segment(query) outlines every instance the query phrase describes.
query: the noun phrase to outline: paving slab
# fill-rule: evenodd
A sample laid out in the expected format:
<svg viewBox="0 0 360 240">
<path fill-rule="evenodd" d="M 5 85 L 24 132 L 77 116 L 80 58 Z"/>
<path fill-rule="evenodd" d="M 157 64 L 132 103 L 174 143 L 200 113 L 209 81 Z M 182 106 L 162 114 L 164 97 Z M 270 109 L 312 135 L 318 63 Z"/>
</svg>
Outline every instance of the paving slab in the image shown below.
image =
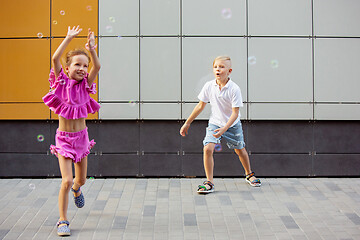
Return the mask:
<svg viewBox="0 0 360 240">
<path fill-rule="evenodd" d="M 205 180 L 198 178 L 123 178 L 95 179 L 90 178 L 82 188 L 86 201 L 84 208 L 78 210 L 73 203 L 72 196 L 69 194 L 69 207 L 68 214 L 72 235 L 66 239 L 88 240 L 119 239 L 222 239 L 287 239 L 337 239 L 360 239 L 360 178 L 263 178 L 261 188 L 250 187 L 242 178 L 217 178 L 214 180 L 216 192 L 204 195 L 196 193 L 197 186 Z M 58 219 L 57 195 L 60 187 L 61 179 L 0 179 L 0 189 L 3 194 L 0 197 L 0 239 L 14 240 L 19 239 L 61 239 L 57 236 L 55 225 Z"/>
</svg>

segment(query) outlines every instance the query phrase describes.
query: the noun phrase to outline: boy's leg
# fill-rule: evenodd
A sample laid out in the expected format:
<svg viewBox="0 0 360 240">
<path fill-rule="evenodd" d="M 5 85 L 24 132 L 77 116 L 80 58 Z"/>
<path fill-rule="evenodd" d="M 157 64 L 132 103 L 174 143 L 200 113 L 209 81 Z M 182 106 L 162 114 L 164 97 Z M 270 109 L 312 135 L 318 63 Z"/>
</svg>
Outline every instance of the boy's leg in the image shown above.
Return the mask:
<svg viewBox="0 0 360 240">
<path fill-rule="evenodd" d="M 239 159 L 242 164 L 243 168 L 244 168 L 246 176 L 252 172 L 251 169 L 249 157 L 247 152 L 245 148 L 241 148 L 243 149 L 234 149 L 235 153 L 238 155 Z M 252 181 L 256 179 L 256 178 L 257 177 L 253 176 L 248 180 Z"/>
<path fill-rule="evenodd" d="M 206 129 L 206 135 L 203 141 L 203 159 L 204 169 L 206 174 L 207 180 L 201 186 L 200 184 L 197 192 L 200 193 L 204 192 L 205 193 L 209 193 L 214 191 L 213 179 L 213 175 L 214 163 L 213 154 L 215 147 L 216 143 L 220 141 L 218 140 L 221 140 L 216 138 L 212 135 L 215 134 L 214 130 L 220 128 L 210 123 Z"/>
<path fill-rule="evenodd" d="M 59 209 L 60 221 L 67 220 L 68 199 L 68 194 L 73 183 L 72 162 L 72 160 L 63 156 L 59 154 L 58 155 L 59 165 L 62 177 L 62 181 L 61 186 L 59 193 L 58 199 L 59 205 Z"/>
<path fill-rule="evenodd" d="M 87 156 L 77 163 L 74 163 L 75 172 L 75 176 L 74 181 L 72 188 L 75 190 L 77 190 L 82 186 L 84 185 L 86 181 L 87 171 Z M 74 193 L 75 198 L 81 194 L 81 191 Z"/>
<path fill-rule="evenodd" d="M 207 179 L 209 181 L 212 183 L 213 183 L 213 175 L 214 163 L 213 154 L 215 147 L 216 144 L 214 143 L 208 143 L 208 144 L 204 146 L 204 152 L 203 159 L 204 167 Z"/>
</svg>

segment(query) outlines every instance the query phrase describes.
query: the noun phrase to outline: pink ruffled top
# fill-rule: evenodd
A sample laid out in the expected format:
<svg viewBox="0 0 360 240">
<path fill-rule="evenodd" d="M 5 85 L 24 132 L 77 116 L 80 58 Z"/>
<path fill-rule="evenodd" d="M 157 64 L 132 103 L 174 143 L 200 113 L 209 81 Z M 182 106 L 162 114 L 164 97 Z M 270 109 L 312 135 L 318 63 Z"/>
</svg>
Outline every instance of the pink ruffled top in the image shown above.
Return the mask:
<svg viewBox="0 0 360 240">
<path fill-rule="evenodd" d="M 53 69 L 51 69 L 49 77 L 50 86 L 52 90 L 42 98 L 44 102 L 54 113 L 67 119 L 73 119 L 86 118 L 89 113 L 93 113 L 97 112 L 100 108 L 100 104 L 88 95 L 91 94 L 96 94 L 96 85 L 94 82 L 90 87 L 87 82 L 88 74 L 81 81 L 71 80 L 64 72 L 62 68 L 57 78 L 55 78 L 55 74 Z"/>
</svg>

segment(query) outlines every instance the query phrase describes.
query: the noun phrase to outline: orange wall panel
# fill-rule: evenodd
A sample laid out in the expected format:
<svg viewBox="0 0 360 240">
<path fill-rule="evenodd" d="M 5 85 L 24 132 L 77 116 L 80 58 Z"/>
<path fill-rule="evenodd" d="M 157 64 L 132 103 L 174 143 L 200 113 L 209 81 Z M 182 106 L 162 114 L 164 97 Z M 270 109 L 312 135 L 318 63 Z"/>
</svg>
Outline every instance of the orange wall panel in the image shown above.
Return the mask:
<svg viewBox="0 0 360 240">
<path fill-rule="evenodd" d="M 97 36 L 98 28 L 97 30 L 98 22 L 98 0 L 83 0 L 79 1 L 69 0 L 52 0 L 52 36 L 66 36 L 67 32 L 68 26 L 75 26 L 79 25 L 84 30 L 78 36 L 87 36 L 88 28 L 91 28 Z"/>
<path fill-rule="evenodd" d="M 66 56 L 66 54 L 70 51 L 76 48 L 78 48 L 86 50 L 85 47 L 86 42 L 87 44 L 87 38 L 77 37 L 73 39 L 72 40 L 65 50 L 61 58 L 61 62 L 64 68 L 65 64 Z M 51 56 L 52 56 L 61 43 L 64 39 L 65 38 L 57 38 L 51 40 Z M 90 62 L 89 68 L 90 70 L 92 66 L 92 62 Z M 95 42 L 96 40 L 96 44 L 98 44 L 98 40 L 96 37 Z M 90 55 L 90 52 L 87 53 Z M 53 67 L 52 64 L 51 67 Z"/>
<path fill-rule="evenodd" d="M 23 37 L 37 37 L 37 34 L 40 33 L 45 37 L 50 36 L 50 0 L 14 0 L 8 1 L 2 0 L 0 8 L 0 38 Z"/>
<path fill-rule="evenodd" d="M 98 117 L 98 112 L 97 112 L 93 114 L 88 114 L 88 117 L 85 119 L 90 120 L 96 120 L 100 117 Z M 57 120 L 59 119 L 58 115 L 51 111 L 51 115 L 50 116 L 52 117 L 49 117 L 53 120 Z"/>
<path fill-rule="evenodd" d="M 54 37 L 62 37 L 66 36 L 68 26 L 80 25 L 83 29 L 79 37 L 73 40 L 66 51 L 76 47 L 84 47 L 88 30 L 89 27 L 98 35 L 98 0 L 83 0 L 79 1 L 67 0 L 37 0 L 33 1 L 25 0 L 13 0 L 11 1 L 2 1 L 0 8 L 0 21 L 5 24 L 0 25 L 0 49 L 1 53 L 0 58 L 0 71 L 2 75 L 0 82 L 0 119 L 48 119 L 55 116 L 42 101 L 42 97 L 49 91 L 49 85 L 48 78 L 51 65 L 51 57 L 53 53 L 62 41 L 62 39 L 54 39 Z M 98 119 L 98 113 L 89 115 L 88 119 Z M 96 101 L 98 98 L 98 94 L 92 96 Z M 32 36 L 32 40 L 27 38 Z M 37 36 L 41 33 L 41 37 Z"/>
<path fill-rule="evenodd" d="M 2 75 L 0 82 L 0 102 L 42 102 L 42 98 L 49 90 L 49 85 L 48 81 L 50 62 L 50 39 L 0 39 L 0 71 Z"/>
<path fill-rule="evenodd" d="M 46 105 L 41 103 L 9 103 L 3 104 L 5 103 L 0 103 L 0 119 L 5 120 L 16 120 L 20 119 L 29 120 L 36 120 L 49 119 L 50 117 L 50 111 Z"/>
</svg>

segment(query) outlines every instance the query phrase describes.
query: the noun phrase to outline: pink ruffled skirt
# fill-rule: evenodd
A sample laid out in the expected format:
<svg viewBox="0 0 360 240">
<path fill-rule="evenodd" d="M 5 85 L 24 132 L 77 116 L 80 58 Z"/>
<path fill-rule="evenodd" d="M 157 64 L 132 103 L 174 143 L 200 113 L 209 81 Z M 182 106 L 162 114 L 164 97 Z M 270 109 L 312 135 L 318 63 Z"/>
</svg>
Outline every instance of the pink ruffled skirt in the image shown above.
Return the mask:
<svg viewBox="0 0 360 240">
<path fill-rule="evenodd" d="M 55 138 L 56 146 L 52 145 L 50 147 L 51 153 L 55 155 L 60 154 L 66 158 L 70 158 L 75 163 L 79 162 L 90 153 L 91 148 L 96 144 L 94 140 L 89 141 L 88 133 L 88 129 L 86 128 L 78 132 L 69 132 L 61 131 L 57 130 Z"/>
</svg>

